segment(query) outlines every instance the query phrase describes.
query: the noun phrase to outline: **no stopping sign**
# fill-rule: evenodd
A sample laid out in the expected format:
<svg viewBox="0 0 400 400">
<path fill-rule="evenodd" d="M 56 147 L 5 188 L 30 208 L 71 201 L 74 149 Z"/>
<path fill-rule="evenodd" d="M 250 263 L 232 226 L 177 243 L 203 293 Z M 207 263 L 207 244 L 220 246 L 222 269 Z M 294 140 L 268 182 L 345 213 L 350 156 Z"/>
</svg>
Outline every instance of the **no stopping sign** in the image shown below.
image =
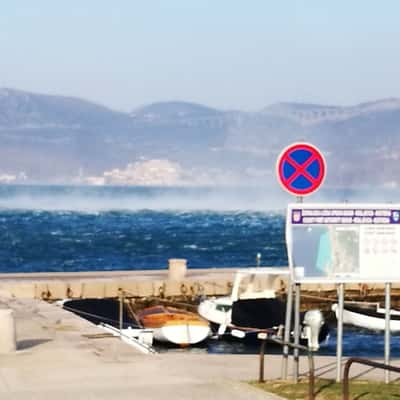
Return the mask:
<svg viewBox="0 0 400 400">
<path fill-rule="evenodd" d="M 277 177 L 282 187 L 290 193 L 299 196 L 306 196 L 316 191 L 321 185 L 325 177 L 326 169 L 326 165 L 325 160 L 321 152 L 314 146 L 308 143 L 294 143 L 284 149 L 278 158 L 277 163 Z"/>
</svg>

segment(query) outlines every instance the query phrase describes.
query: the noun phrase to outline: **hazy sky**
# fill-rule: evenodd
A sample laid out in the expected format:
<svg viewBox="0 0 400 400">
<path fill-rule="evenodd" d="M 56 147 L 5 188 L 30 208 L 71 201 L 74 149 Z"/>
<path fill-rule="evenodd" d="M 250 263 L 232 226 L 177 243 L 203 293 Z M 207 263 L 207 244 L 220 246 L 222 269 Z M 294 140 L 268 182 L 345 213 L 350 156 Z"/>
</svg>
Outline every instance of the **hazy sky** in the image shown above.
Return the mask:
<svg viewBox="0 0 400 400">
<path fill-rule="evenodd" d="M 2 0 L 0 14 L 0 87 L 9 87 L 38 92 L 69 95 L 87 98 L 120 110 L 129 110 L 146 103 L 168 100 L 194 101 L 216 107 L 255 110 L 277 101 L 293 101 L 338 104 L 350 104 L 385 97 L 400 97 L 400 1 L 337 0 L 333 1 L 311 0 L 236 0 L 103 0 Z"/>
</svg>

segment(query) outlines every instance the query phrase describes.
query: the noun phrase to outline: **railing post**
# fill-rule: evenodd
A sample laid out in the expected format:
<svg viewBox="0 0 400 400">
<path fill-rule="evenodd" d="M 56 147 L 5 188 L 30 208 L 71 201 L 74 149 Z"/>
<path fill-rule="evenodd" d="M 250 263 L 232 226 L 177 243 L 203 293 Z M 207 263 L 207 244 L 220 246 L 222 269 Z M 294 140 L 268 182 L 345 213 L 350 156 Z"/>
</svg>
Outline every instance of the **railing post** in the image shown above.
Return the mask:
<svg viewBox="0 0 400 400">
<path fill-rule="evenodd" d="M 292 321 L 293 305 L 293 286 L 291 280 L 289 279 L 288 283 L 286 303 L 285 329 L 284 332 L 284 342 L 288 343 L 290 340 L 291 325 Z M 289 346 L 285 344 L 283 347 L 283 358 L 282 363 L 281 380 L 287 380 L 288 366 L 289 350 Z"/>
<path fill-rule="evenodd" d="M 349 374 L 350 368 L 353 363 L 357 363 L 375 368 L 378 368 L 399 373 L 400 373 L 400 367 L 396 367 L 367 359 L 353 357 L 348 359 L 345 365 L 344 370 L 342 386 L 342 400 L 349 400 Z"/>
<path fill-rule="evenodd" d="M 338 299 L 338 307 L 337 330 L 337 334 L 336 365 L 336 382 L 341 382 L 341 377 L 343 346 L 343 322 L 344 300 L 344 284 L 340 282 L 339 286 Z"/>
<path fill-rule="evenodd" d="M 265 382 L 264 375 L 264 359 L 266 343 L 266 339 L 262 339 L 261 341 L 260 348 L 260 352 L 259 363 L 260 361 L 259 368 L 259 383 L 261 383 Z"/>
<path fill-rule="evenodd" d="M 307 351 L 308 353 L 309 371 L 309 400 L 314 400 L 315 396 L 314 397 L 315 377 L 315 372 L 313 355 L 309 348 L 299 344 L 300 345 L 293 344 L 289 342 L 283 341 L 279 339 L 267 337 L 267 340 L 272 341 L 270 342 L 276 343 L 282 346 L 286 346 L 292 348 L 296 348 L 299 350 Z"/>
<path fill-rule="evenodd" d="M 295 300 L 294 331 L 294 345 L 295 345 L 293 353 L 293 376 L 294 382 L 298 383 L 299 367 L 299 348 L 298 348 L 300 336 L 300 284 L 296 283 L 295 286 Z"/>
<path fill-rule="evenodd" d="M 315 380 L 314 365 L 314 361 L 313 356 L 311 351 L 308 351 L 309 369 L 309 400 L 314 400 L 314 394 Z"/>
<path fill-rule="evenodd" d="M 384 354 L 384 360 L 386 365 L 390 365 L 390 343 L 391 339 L 390 324 L 390 320 L 391 298 L 391 284 L 386 282 L 385 287 L 385 319 Z M 385 383 L 388 384 L 390 380 L 390 371 L 385 369 Z"/>
<path fill-rule="evenodd" d="M 122 289 L 119 289 L 119 329 L 121 334 L 122 334 L 123 324 L 123 312 L 124 298 L 124 294 Z"/>
</svg>

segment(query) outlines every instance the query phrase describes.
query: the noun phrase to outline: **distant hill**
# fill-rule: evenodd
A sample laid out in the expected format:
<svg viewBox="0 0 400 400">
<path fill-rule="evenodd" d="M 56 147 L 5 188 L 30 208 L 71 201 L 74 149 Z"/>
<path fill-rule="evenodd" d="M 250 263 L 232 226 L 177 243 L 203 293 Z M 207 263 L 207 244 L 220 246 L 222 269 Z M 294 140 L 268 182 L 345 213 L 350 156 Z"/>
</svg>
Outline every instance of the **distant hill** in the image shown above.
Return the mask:
<svg viewBox="0 0 400 400">
<path fill-rule="evenodd" d="M 385 99 L 348 107 L 293 103 L 277 103 L 256 112 L 214 109 L 200 104 L 173 101 L 149 104 L 127 113 L 117 112 L 103 106 L 77 98 L 44 95 L 9 89 L 0 89 L 0 174 L 17 174 L 24 172 L 29 181 L 68 183 L 86 176 L 100 175 L 115 168 L 124 168 L 127 164 L 152 159 L 164 159 L 178 164 L 193 176 L 204 174 L 202 182 L 234 184 L 267 184 L 273 180 L 276 157 L 283 147 L 294 141 L 305 140 L 320 146 L 326 155 L 328 163 L 328 184 L 332 186 L 348 186 L 364 184 L 400 185 L 396 167 L 400 158 L 400 99 Z"/>
<path fill-rule="evenodd" d="M 169 120 L 177 121 L 187 119 L 195 119 L 206 118 L 212 115 L 216 116 L 221 114 L 221 111 L 198 104 L 186 102 L 170 101 L 172 102 L 159 102 L 144 106 L 135 110 L 131 114 L 132 118 L 137 120 L 158 121 L 164 121 Z"/>
</svg>

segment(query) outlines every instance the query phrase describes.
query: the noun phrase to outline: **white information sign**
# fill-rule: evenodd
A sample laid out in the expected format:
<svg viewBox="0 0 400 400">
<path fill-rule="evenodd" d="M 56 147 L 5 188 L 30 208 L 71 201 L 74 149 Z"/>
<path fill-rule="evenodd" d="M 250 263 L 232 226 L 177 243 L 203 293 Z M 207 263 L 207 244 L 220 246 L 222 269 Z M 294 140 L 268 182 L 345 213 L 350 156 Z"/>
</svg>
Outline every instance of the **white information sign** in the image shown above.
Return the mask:
<svg viewBox="0 0 400 400">
<path fill-rule="evenodd" d="M 288 207 L 286 225 L 286 239 L 289 262 L 293 280 L 298 283 L 307 282 L 396 282 L 400 281 L 400 204 L 345 204 L 290 204 Z"/>
</svg>

